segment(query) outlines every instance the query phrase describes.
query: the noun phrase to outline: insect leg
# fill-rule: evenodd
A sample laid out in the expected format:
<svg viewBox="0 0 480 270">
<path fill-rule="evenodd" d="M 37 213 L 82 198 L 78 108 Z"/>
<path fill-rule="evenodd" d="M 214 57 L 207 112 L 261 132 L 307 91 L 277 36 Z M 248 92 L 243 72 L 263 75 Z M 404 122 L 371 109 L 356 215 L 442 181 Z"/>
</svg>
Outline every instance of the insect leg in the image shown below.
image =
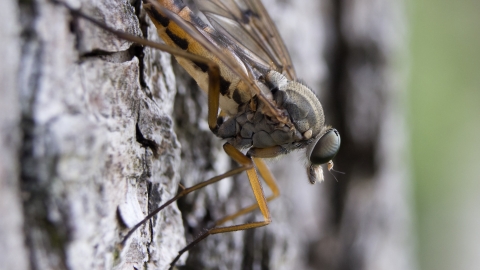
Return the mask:
<svg viewBox="0 0 480 270">
<path fill-rule="evenodd" d="M 268 202 L 280 196 L 280 191 L 274 177 L 266 165 L 263 159 L 257 158 L 252 158 L 260 174 L 272 192 L 272 195 L 266 198 L 267 202 Z M 230 220 L 234 219 L 250 212 L 258 208 L 260 206 L 256 203 L 248 207 L 244 208 L 233 214 L 225 217 L 215 222 L 215 226 L 218 226 Z"/>
<path fill-rule="evenodd" d="M 267 200 L 264 195 L 262 187 L 254 167 L 254 164 L 260 164 L 265 175 L 269 174 L 270 180 L 274 180 L 267 168 L 267 173 L 265 173 L 266 165 L 260 160 L 256 160 L 246 156 L 232 145 L 227 142 L 224 146 L 225 152 L 233 159 L 239 163 L 242 167 L 238 168 L 246 171 L 253 192 L 256 200 L 255 208 L 259 207 L 264 219 L 263 221 L 253 222 L 223 227 L 214 227 L 208 230 L 198 237 L 178 253 L 177 257 L 172 261 L 170 269 L 172 268 L 182 255 L 198 243 L 210 235 L 249 229 L 260 227 L 268 225 L 271 221 L 269 210 L 267 204 Z M 201 183 L 193 187 L 195 190 L 212 183 L 205 183 L 212 180 L 204 181 L 205 184 Z M 273 184 L 274 196 L 279 194 L 276 184 Z M 201 185 L 201 187 L 196 188 L 194 187 Z M 275 183 L 274 181 L 268 185 Z M 235 169 L 229 172 L 237 170 Z"/>
<path fill-rule="evenodd" d="M 218 64 L 207 58 L 187 52 L 181 49 L 158 43 L 114 29 L 99 21 L 71 7 L 62 1 L 52 0 L 56 4 L 62 5 L 68 9 L 71 13 L 74 16 L 82 18 L 98 26 L 98 27 L 117 35 L 119 38 L 139 44 L 167 52 L 175 56 L 179 56 L 199 63 L 205 64 L 207 67 L 209 81 L 208 92 L 208 123 L 211 130 L 216 134 L 217 126 L 217 119 L 219 106 L 220 90 L 220 70 Z"/>
<path fill-rule="evenodd" d="M 233 176 L 242 172 L 246 170 L 249 175 L 249 179 L 252 172 L 256 175 L 253 164 L 250 159 L 244 155 L 238 150 L 230 144 L 226 143 L 224 147 L 225 152 L 242 166 L 231 170 L 225 173 L 211 178 L 205 181 L 188 188 L 181 186 L 180 190 L 177 195 L 172 198 L 156 209 L 150 213 L 133 227 L 129 231 L 120 244 L 121 247 L 123 247 L 130 236 L 141 226 L 166 207 L 176 201 L 180 198 L 194 191 L 202 188 L 206 186 L 217 182 L 228 177 Z M 261 195 L 263 196 L 263 192 L 260 186 Z M 266 210 L 268 214 L 268 209 L 266 209 Z"/>
</svg>

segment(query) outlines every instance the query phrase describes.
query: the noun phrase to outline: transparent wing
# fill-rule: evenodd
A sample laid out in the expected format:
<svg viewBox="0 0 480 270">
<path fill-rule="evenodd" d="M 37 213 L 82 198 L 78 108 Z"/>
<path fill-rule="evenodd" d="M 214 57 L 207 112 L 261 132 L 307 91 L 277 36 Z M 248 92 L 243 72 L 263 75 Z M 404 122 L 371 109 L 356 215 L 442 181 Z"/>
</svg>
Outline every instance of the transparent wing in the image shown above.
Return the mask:
<svg viewBox="0 0 480 270">
<path fill-rule="evenodd" d="M 241 45 L 239 54 L 248 50 L 248 55 L 254 55 L 259 58 L 272 69 L 282 73 L 292 80 L 296 79 L 296 75 L 288 52 L 271 18 L 262 4 L 260 0 L 194 0 L 197 7 L 204 14 L 215 29 L 223 34 L 232 38 Z"/>
<path fill-rule="evenodd" d="M 148 1 L 152 6 L 174 22 L 193 38 L 214 55 L 225 65 L 236 74 L 257 93 L 258 98 L 265 104 L 266 113 L 280 121 L 287 124 L 288 120 L 273 104 L 270 98 L 271 94 L 268 90 L 260 88 L 257 83 L 261 71 L 267 71 L 271 68 L 268 63 L 254 53 L 230 39 L 225 35 L 220 32 L 208 28 L 203 21 L 199 22 L 194 19 L 187 21 L 175 13 L 153 1 Z M 238 63 L 240 59 L 243 63 Z"/>
</svg>

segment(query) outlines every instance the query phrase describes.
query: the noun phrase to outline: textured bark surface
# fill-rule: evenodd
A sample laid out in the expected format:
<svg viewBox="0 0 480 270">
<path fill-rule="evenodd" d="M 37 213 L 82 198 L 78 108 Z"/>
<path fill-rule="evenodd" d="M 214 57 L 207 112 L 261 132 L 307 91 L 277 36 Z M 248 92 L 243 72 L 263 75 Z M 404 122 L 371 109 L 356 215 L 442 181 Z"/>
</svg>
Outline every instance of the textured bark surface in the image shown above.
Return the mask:
<svg viewBox="0 0 480 270">
<path fill-rule="evenodd" d="M 28 264 L 25 259 L 27 256 L 27 249 L 24 242 L 24 237 L 22 229 L 23 223 L 22 203 L 20 190 L 19 171 L 20 167 L 19 162 L 19 150 L 21 143 L 20 134 L 20 105 L 16 78 L 18 70 L 20 55 L 20 38 L 19 33 L 20 29 L 17 24 L 19 19 L 18 9 L 14 1 L 3 1 L 0 5 L 0 16 L 8 23 L 0 24 L 0 36 L 3 38 L 0 42 L 0 50 L 4 55 L 0 65 L 0 184 L 0 264 L 2 268 L 9 269 L 27 269 Z"/>
<path fill-rule="evenodd" d="M 18 140 L 19 157 L 12 156 L 20 169 L 18 173 L 23 203 L 23 238 L 28 256 L 22 256 L 27 269 L 128 269 L 137 268 L 164 269 L 178 249 L 185 245 L 180 212 L 175 206 L 168 208 L 135 233 L 122 250 L 118 246 L 128 227 L 141 219 L 146 213 L 174 195 L 177 189 L 180 148 L 173 130 L 172 111 L 175 92 L 175 81 L 170 64 L 170 57 L 148 49 L 142 50 L 80 19 L 72 17 L 66 9 L 49 1 L 22 2 L 17 8 L 19 19 L 11 24 L 20 24 L 17 48 L 22 52 L 13 76 L 18 83 L 17 87 L 8 89 L 18 95 L 18 127 L 22 133 Z M 69 3 L 113 27 L 137 35 L 142 35 L 139 12 L 128 1 L 70 1 Z M 158 158 L 154 157 L 152 149 L 146 147 L 150 140 L 157 144 Z"/>
<path fill-rule="evenodd" d="M 223 152 L 220 141 L 208 130 L 206 97 L 179 67 L 173 73 L 169 55 L 123 41 L 70 14 L 65 8 L 44 0 L 16 2 L 2 1 L 1 13 L 11 19 L 0 27 L 2 37 L 1 50 L 6 53 L 5 61 L 1 62 L 1 110 L 0 215 L 0 237 L 0 263 L 16 269 L 165 269 L 177 252 L 189 241 L 219 218 L 254 202 L 246 177 L 241 175 L 189 195 L 179 202 L 186 231 L 185 235 L 180 211 L 173 205 L 164 210 L 134 234 L 122 250 L 117 246 L 131 225 L 175 194 L 179 183 L 189 186 L 224 172 L 236 165 Z M 397 61 L 405 42 L 404 2 L 399 1 L 264 1 L 290 50 L 299 77 L 317 93 L 326 110 L 327 122 L 335 126 L 342 134 L 342 148 L 335 161 L 337 170 L 346 171 L 345 175 L 337 174 L 338 182 L 327 174 L 325 183 L 310 186 L 303 164 L 304 152 L 295 153 L 270 164 L 279 183 L 283 196 L 270 203 L 273 222 L 267 227 L 254 230 L 211 236 L 191 250 L 180 262 L 190 269 L 414 269 L 410 224 L 409 187 L 409 170 L 405 150 L 406 146 L 403 99 L 405 82 Z M 69 0 L 70 4 L 115 28 L 151 39 L 158 39 L 138 1 L 79 1 Z M 259 213 L 238 219 L 235 223 L 262 219 Z M 150 142 L 157 144 L 158 157 L 154 156 Z"/>
</svg>

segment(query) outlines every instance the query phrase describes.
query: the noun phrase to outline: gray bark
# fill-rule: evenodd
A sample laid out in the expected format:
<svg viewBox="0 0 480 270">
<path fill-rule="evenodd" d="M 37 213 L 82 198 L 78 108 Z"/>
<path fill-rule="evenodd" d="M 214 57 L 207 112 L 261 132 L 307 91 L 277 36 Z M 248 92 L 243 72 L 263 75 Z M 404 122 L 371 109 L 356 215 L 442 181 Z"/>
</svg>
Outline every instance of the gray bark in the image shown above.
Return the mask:
<svg viewBox="0 0 480 270">
<path fill-rule="evenodd" d="M 19 169 L 15 183 L 21 190 L 23 204 L 17 204 L 23 211 L 14 211 L 23 217 L 23 233 L 17 240 L 23 243 L 23 267 L 14 269 L 126 269 L 139 268 L 164 269 L 171 258 L 185 243 L 180 213 L 175 206 L 170 207 L 139 229 L 122 250 L 117 246 L 130 226 L 163 201 L 172 197 L 177 190 L 180 147 L 173 132 L 172 107 L 175 90 L 175 79 L 170 66 L 170 56 L 147 49 L 143 51 L 83 20 L 74 17 L 63 7 L 42 0 L 22 3 L 14 13 L 19 15 L 12 25 L 20 25 L 16 38 L 18 45 L 8 44 L 22 52 L 16 64 L 18 68 L 3 67 L 17 83 L 16 87 L 4 88 L 16 97 L 17 110 L 7 111 L 8 107 L 2 107 L 3 114 L 10 113 L 15 114 L 17 133 L 14 142 L 19 154 L 9 157 Z M 74 6 L 115 28 L 141 36 L 139 19 L 133 6 L 126 1 L 98 1 L 69 2 Z M 154 157 L 152 150 L 138 142 L 137 126 L 144 138 L 157 143 L 159 158 Z M 10 258 L 10 252 L 0 254 L 6 259 Z M 2 126 L 2 134 L 7 134 Z"/>
<path fill-rule="evenodd" d="M 175 195 L 179 182 L 188 187 L 236 166 L 222 151 L 222 142 L 209 131 L 206 119 L 206 97 L 179 67 L 173 73 L 169 55 L 149 48 L 142 49 L 71 15 L 67 10 L 46 0 L 28 2 L 3 1 L 11 23 L 1 25 L 2 52 L 9 52 L 1 64 L 1 112 L 0 213 L 2 217 L 0 228 L 0 263 L 16 269 L 165 269 L 175 255 L 186 243 L 220 218 L 254 202 L 246 176 L 241 175 L 191 194 L 180 201 L 181 214 L 175 204 L 161 212 L 133 235 L 123 249 L 117 246 L 130 227 L 150 211 Z M 414 269 L 412 247 L 409 196 L 409 167 L 407 161 L 403 100 L 405 82 L 397 61 L 405 41 L 404 3 L 399 1 L 264 1 L 290 49 L 298 75 L 318 94 L 326 110 L 327 121 L 342 133 L 342 148 L 335 161 L 336 168 L 347 173 L 337 174 L 338 182 L 327 174 L 325 183 L 310 186 L 302 161 L 304 152 L 292 154 L 270 165 L 280 184 L 282 197 L 270 203 L 273 223 L 260 229 L 211 236 L 191 250 L 178 264 L 186 262 L 189 269 Z M 70 4 L 115 28 L 157 40 L 154 28 L 135 1 L 72 1 Z M 237 219 L 235 223 L 262 219 L 260 214 Z M 147 142 L 157 143 L 158 158 Z M 136 131 L 136 125 L 145 139 L 142 145 Z"/>
<path fill-rule="evenodd" d="M 17 93 L 18 88 L 16 78 L 18 70 L 20 55 L 20 42 L 19 33 L 20 29 L 16 23 L 19 19 L 17 5 L 12 1 L 5 1 L 0 4 L 0 16 L 8 23 L 0 24 L 0 36 L 3 38 L 0 42 L 0 50 L 4 55 L 0 65 L 0 184 L 0 264 L 2 268 L 9 269 L 27 269 L 27 264 L 25 260 L 27 256 L 27 249 L 24 242 L 24 236 L 22 231 L 23 219 L 21 195 L 20 191 L 19 170 L 20 166 L 18 162 L 19 158 L 20 138 L 20 106 L 19 97 Z"/>
</svg>

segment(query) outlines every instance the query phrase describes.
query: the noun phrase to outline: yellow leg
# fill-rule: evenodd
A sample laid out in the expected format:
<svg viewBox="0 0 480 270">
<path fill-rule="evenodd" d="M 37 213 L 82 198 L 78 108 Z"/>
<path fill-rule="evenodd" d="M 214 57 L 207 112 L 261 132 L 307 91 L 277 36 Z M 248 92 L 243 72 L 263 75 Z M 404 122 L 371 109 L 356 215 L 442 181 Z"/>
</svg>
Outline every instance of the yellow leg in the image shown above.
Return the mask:
<svg viewBox="0 0 480 270">
<path fill-rule="evenodd" d="M 216 134 L 219 104 L 220 90 L 220 70 L 218 64 L 207 58 L 187 52 L 181 49 L 158 43 L 114 29 L 77 10 L 72 8 L 65 3 L 55 0 L 51 0 L 68 8 L 72 15 L 80 17 L 91 22 L 99 27 L 116 35 L 122 39 L 170 53 L 175 56 L 179 56 L 195 62 L 205 64 L 207 67 L 209 81 L 208 98 L 208 123 L 211 130 Z M 168 11 L 160 6 L 156 5 L 154 6 L 166 12 Z"/>
<path fill-rule="evenodd" d="M 268 202 L 276 198 L 280 195 L 280 191 L 277 184 L 275 179 L 266 165 L 263 159 L 257 158 L 252 158 L 260 174 L 273 194 L 266 198 L 267 202 Z M 260 206 L 256 203 L 248 207 L 244 208 L 233 214 L 225 217 L 215 222 L 215 226 L 218 226 L 230 220 L 234 220 L 236 218 L 246 214 L 258 208 Z"/>
<path fill-rule="evenodd" d="M 269 210 L 267 204 L 267 200 L 264 195 L 262 187 L 254 167 L 254 163 L 261 166 L 258 167 L 262 172 L 262 177 L 266 177 L 270 186 L 274 193 L 271 197 L 273 198 L 279 195 L 279 192 L 272 175 L 268 170 L 262 160 L 248 157 L 231 145 L 227 143 L 224 146 L 225 152 L 233 159 L 238 162 L 241 166 L 239 169 L 246 171 L 254 196 L 257 202 L 252 210 L 258 207 L 263 215 L 263 221 L 254 222 L 223 227 L 218 227 L 216 226 L 208 230 L 201 235 L 184 248 L 185 249 L 180 250 L 177 256 L 172 262 L 170 268 L 172 268 L 181 256 L 184 253 L 190 249 L 195 245 L 210 235 L 235 231 L 251 229 L 268 225 L 271 221 Z M 181 191 L 192 190 L 190 192 L 220 180 L 214 181 L 211 179 L 197 185 L 189 189 L 187 189 Z M 236 168 L 228 173 L 228 177 L 235 174 L 230 172 L 237 170 Z M 222 179 L 227 177 L 225 175 Z"/>
<path fill-rule="evenodd" d="M 223 174 L 216 176 L 205 181 L 188 188 L 180 187 L 180 192 L 175 196 L 156 209 L 150 213 L 142 220 L 135 225 L 127 234 L 121 243 L 121 247 L 123 247 L 128 239 L 133 233 L 137 229 L 144 224 L 149 220 L 155 215 L 169 205 L 176 201 L 180 198 L 194 191 L 202 188 L 206 186 L 217 182 L 228 177 L 235 175 L 247 170 L 247 175 L 251 170 L 255 173 L 253 165 L 250 158 L 249 158 L 244 155 L 238 150 L 227 142 L 224 146 L 224 149 L 231 157 L 242 165 L 241 167 L 233 169 Z M 233 155 L 229 154 L 233 152 Z"/>
</svg>

